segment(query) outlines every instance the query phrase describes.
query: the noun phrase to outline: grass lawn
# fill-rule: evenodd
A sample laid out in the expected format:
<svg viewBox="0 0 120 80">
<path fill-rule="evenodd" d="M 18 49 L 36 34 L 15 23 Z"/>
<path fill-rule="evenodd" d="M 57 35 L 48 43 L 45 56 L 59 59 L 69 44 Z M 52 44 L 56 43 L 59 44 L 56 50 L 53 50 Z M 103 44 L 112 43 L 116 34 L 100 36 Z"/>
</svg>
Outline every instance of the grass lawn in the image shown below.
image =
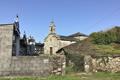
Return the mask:
<svg viewBox="0 0 120 80">
<path fill-rule="evenodd" d="M 44 78 L 40 77 L 0 77 L 0 80 L 120 80 L 120 73 L 105 73 L 101 72 L 103 73 L 100 72 L 98 73 L 89 74 L 79 73 L 73 73 L 75 74 L 71 73 L 73 74 L 68 74 L 64 76 L 56 76 L 42 77 Z"/>
</svg>

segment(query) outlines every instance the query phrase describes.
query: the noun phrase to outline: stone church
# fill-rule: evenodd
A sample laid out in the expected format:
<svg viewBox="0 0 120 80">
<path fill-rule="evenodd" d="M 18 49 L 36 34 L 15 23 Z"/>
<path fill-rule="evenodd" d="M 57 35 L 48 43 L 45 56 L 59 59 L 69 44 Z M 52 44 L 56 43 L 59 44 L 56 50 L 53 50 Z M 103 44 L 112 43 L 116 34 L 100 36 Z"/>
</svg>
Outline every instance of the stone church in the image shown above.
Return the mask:
<svg viewBox="0 0 120 80">
<path fill-rule="evenodd" d="M 69 45 L 77 42 L 83 40 L 87 38 L 88 36 L 79 32 L 76 33 L 71 35 L 67 36 L 58 35 L 56 32 L 56 27 L 53 21 L 50 23 L 49 29 L 49 33 L 45 39 L 44 42 L 44 54 L 50 54 L 48 55 L 56 54 L 57 51 L 62 48 Z"/>
</svg>

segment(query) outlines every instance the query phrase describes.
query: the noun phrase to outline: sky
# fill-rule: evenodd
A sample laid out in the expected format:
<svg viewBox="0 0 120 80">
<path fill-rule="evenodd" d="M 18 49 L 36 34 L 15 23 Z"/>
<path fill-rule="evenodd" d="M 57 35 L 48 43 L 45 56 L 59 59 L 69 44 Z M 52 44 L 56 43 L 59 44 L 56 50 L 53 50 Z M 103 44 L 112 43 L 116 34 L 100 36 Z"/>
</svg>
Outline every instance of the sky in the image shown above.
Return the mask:
<svg viewBox="0 0 120 80">
<path fill-rule="evenodd" d="M 21 36 L 23 35 L 24 31 L 26 32 L 27 36 L 33 36 L 36 40 L 38 42 L 43 42 L 45 37 L 48 35 L 50 22 L 53 20 L 56 26 L 56 33 L 60 35 L 69 35 L 78 32 L 80 32 L 88 35 L 93 32 L 102 31 L 100 30 L 108 29 L 114 26 L 120 26 L 120 0 L 0 0 L 0 24 L 14 23 L 15 19 L 18 13 L 20 26 Z"/>
</svg>

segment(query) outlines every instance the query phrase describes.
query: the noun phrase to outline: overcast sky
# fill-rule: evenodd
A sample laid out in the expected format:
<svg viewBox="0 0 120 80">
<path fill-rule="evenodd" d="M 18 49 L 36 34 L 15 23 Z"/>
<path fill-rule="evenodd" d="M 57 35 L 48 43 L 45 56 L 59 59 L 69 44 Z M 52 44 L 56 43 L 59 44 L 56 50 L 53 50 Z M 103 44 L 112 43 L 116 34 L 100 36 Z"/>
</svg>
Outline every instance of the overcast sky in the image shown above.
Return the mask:
<svg viewBox="0 0 120 80">
<path fill-rule="evenodd" d="M 0 0 L 0 24 L 12 23 L 16 20 L 15 19 L 17 13 L 19 16 L 20 26 L 21 34 L 23 34 L 25 30 L 27 35 L 27 36 L 32 35 L 38 41 L 43 42 L 44 38 L 47 36 L 49 28 L 49 25 L 52 20 L 54 20 L 56 27 L 57 34 L 64 35 L 68 35 L 76 32 L 80 32 L 88 35 L 93 32 L 98 31 L 109 28 L 116 25 L 120 26 L 120 0 Z"/>
</svg>

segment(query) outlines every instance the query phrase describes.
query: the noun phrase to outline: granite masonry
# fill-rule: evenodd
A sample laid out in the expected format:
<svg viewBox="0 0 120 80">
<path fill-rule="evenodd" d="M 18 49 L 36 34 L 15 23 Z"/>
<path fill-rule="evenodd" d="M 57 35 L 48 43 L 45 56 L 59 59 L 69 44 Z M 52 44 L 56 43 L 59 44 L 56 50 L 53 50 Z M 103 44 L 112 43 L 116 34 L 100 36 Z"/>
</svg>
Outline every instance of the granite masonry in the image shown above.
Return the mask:
<svg viewBox="0 0 120 80">
<path fill-rule="evenodd" d="M 97 56 L 93 57 L 88 55 L 86 56 L 85 57 L 85 65 L 84 65 L 86 73 L 87 72 L 110 72 L 115 73 L 116 72 L 120 72 L 120 56 Z"/>
<path fill-rule="evenodd" d="M 13 25 L 11 24 L 7 25 L 0 25 L 0 75 L 9 74 L 11 62 L 12 54 L 12 44 L 13 30 Z"/>
</svg>

